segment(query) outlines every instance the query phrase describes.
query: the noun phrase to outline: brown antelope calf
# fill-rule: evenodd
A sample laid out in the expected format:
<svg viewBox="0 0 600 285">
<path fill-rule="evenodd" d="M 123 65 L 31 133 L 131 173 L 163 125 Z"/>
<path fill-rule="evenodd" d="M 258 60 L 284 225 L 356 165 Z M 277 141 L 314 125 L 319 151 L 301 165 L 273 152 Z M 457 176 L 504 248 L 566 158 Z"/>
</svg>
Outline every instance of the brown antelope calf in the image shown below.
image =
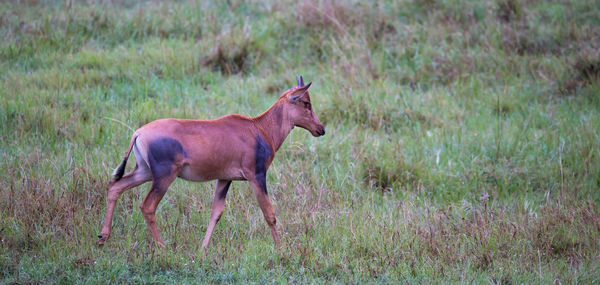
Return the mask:
<svg viewBox="0 0 600 285">
<path fill-rule="evenodd" d="M 292 129 L 296 126 L 306 129 L 315 137 L 324 135 L 326 130 L 313 111 L 308 91 L 311 83 L 304 85 L 303 79 L 297 79 L 298 85 L 284 92 L 276 102 L 269 109 L 259 116 L 251 118 L 239 115 L 230 115 L 214 120 L 161 119 L 148 123 L 134 132 L 128 149 L 121 164 L 115 170 L 108 189 L 106 213 L 103 227 L 97 243 L 102 245 L 110 237 L 113 214 L 117 200 L 124 191 L 151 180 L 152 184 L 149 192 L 140 205 L 141 210 L 155 242 L 165 246 L 156 225 L 155 212 L 159 203 L 173 181 L 178 177 L 191 181 L 201 181 L 217 180 L 216 189 L 208 228 L 202 246 L 206 247 L 210 240 L 212 233 L 224 210 L 226 196 L 232 180 L 249 180 L 275 242 L 279 245 L 280 241 L 276 228 L 276 219 L 274 209 L 268 197 L 266 181 L 266 173 L 276 153 Z M 133 149 L 136 159 L 136 166 L 130 173 L 123 175 L 128 157 Z"/>
</svg>

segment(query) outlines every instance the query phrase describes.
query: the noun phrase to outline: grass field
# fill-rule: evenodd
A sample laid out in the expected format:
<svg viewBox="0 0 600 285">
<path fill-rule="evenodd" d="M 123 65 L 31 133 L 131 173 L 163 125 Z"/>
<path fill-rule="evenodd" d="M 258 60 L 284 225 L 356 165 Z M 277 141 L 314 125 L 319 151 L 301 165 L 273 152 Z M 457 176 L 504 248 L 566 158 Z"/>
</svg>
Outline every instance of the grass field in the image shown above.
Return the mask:
<svg viewBox="0 0 600 285">
<path fill-rule="evenodd" d="M 532 0 L 462 1 L 458 0 L 398 1 L 203 1 L 39 1 L 0 2 L 0 283 L 324 283 L 545 283 L 600 283 L 600 2 L 593 0 L 536 1 Z M 107 181 L 125 152 L 133 130 L 153 120 L 166 117 L 208 119 L 234 113 L 255 116 L 267 109 L 283 91 L 295 85 L 296 73 L 310 81 L 314 110 L 327 127 L 326 136 L 314 139 L 307 131 L 295 128 L 277 154 L 266 179 L 276 212 L 283 247 L 276 248 L 248 183 L 234 182 L 227 198 L 226 210 L 206 251 L 199 248 L 208 224 L 215 183 L 175 182 L 159 206 L 157 219 L 167 250 L 155 247 L 138 206 L 150 186 L 146 184 L 124 193 L 117 205 L 111 238 L 103 248 L 95 245 L 104 216 Z"/>
</svg>

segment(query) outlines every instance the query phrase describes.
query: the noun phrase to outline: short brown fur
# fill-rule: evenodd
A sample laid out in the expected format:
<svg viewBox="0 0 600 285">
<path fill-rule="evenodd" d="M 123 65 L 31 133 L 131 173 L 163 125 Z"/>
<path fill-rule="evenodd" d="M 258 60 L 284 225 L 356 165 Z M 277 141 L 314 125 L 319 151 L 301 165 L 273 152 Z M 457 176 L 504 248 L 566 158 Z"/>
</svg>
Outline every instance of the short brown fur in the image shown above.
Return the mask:
<svg viewBox="0 0 600 285">
<path fill-rule="evenodd" d="M 116 173 L 109 183 L 106 213 L 103 227 L 97 244 L 104 244 L 110 236 L 113 213 L 119 196 L 125 191 L 148 181 L 153 181 L 150 190 L 140 206 L 155 243 L 165 246 L 156 225 L 155 210 L 170 185 L 177 177 L 196 182 L 217 180 L 215 196 L 208 228 L 202 246 L 205 247 L 209 244 L 212 233 L 224 210 L 226 193 L 232 180 L 248 180 L 252 186 L 260 207 L 269 226 L 275 243 L 280 245 L 280 239 L 276 229 L 276 221 L 274 209 L 269 199 L 264 181 L 264 175 L 257 175 L 257 170 L 266 172 L 278 150 L 291 130 L 296 126 L 307 129 L 315 137 L 325 135 L 325 128 L 312 110 L 308 89 L 311 84 L 305 85 L 299 81 L 298 86 L 288 90 L 264 113 L 252 118 L 239 115 L 230 115 L 214 120 L 161 119 L 151 122 L 135 131 L 121 166 L 121 174 Z M 124 166 L 133 149 L 136 157 L 136 166 L 132 171 L 121 177 Z M 172 143 L 161 148 L 162 141 Z"/>
</svg>

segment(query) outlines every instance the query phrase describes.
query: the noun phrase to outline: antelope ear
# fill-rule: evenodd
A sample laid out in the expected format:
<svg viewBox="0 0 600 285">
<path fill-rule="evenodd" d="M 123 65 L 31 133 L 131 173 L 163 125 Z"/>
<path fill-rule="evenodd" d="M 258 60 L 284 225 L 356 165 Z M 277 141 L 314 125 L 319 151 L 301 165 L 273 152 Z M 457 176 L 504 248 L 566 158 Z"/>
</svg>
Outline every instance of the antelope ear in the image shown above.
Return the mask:
<svg viewBox="0 0 600 285">
<path fill-rule="evenodd" d="M 293 103 L 297 102 L 308 90 L 309 87 L 311 86 L 312 82 L 306 85 L 299 88 L 289 95 L 288 96 L 289 100 Z"/>
</svg>

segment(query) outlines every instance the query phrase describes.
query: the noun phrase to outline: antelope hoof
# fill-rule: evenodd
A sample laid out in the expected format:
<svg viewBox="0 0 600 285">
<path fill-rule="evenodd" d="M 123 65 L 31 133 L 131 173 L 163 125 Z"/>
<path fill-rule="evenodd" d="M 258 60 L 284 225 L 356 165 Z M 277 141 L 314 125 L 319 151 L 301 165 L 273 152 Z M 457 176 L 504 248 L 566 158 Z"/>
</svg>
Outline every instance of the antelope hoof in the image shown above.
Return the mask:
<svg viewBox="0 0 600 285">
<path fill-rule="evenodd" d="M 104 245 L 107 240 L 109 236 L 110 235 L 104 235 L 100 234 L 99 236 L 98 234 L 98 238 L 99 238 L 97 242 L 95 243 L 99 246 L 100 246 Z"/>
</svg>

